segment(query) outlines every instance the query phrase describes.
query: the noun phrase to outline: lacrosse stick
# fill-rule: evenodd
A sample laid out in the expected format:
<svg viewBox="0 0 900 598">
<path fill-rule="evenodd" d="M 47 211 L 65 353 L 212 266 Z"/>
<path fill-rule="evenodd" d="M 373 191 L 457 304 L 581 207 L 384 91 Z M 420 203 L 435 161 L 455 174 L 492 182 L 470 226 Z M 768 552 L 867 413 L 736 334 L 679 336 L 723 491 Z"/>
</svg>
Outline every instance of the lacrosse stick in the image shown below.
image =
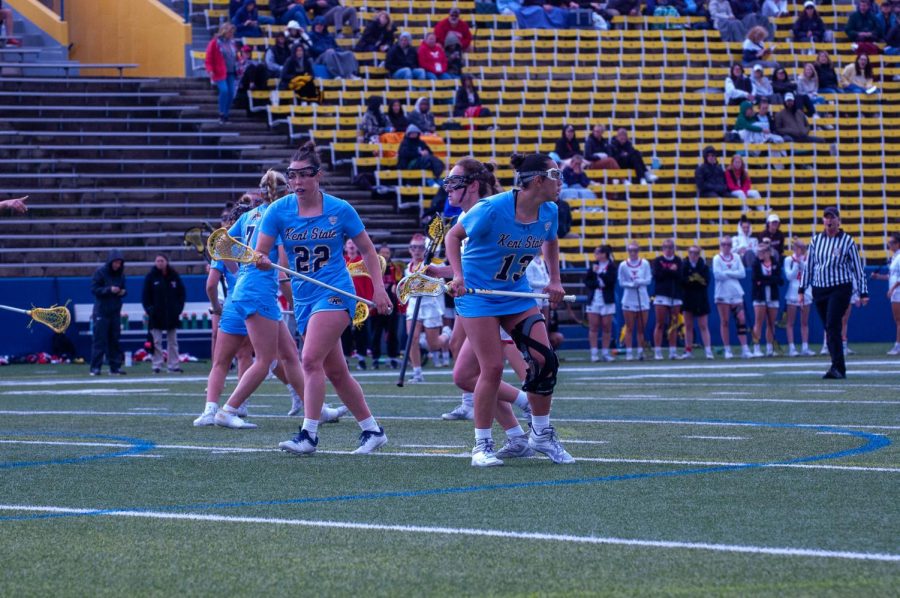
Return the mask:
<svg viewBox="0 0 900 598">
<path fill-rule="evenodd" d="M 448 292 L 448 285 L 438 279 L 427 276 L 419 271 L 403 278 L 398 284 L 397 291 L 399 301 L 405 304 L 412 297 L 432 296 L 436 297 Z M 549 295 L 545 293 L 522 292 L 466 288 L 466 294 L 490 295 L 510 297 L 538 299 L 549 299 Z M 573 302 L 577 299 L 575 295 L 565 295 L 562 301 Z"/>
<path fill-rule="evenodd" d="M 245 264 L 256 264 L 261 257 L 249 247 L 241 243 L 229 235 L 226 229 L 222 228 L 213 232 L 207 240 L 207 250 L 212 259 L 232 261 Z M 272 268 L 305 281 L 319 286 L 357 301 L 356 312 L 353 317 L 353 324 L 357 326 L 361 325 L 369 315 L 369 307 L 374 307 L 375 303 L 333 286 L 327 284 L 278 264 L 272 263 Z"/>
<path fill-rule="evenodd" d="M 347 269 L 352 277 L 358 277 L 362 276 L 372 278 L 365 265 L 364 261 L 360 260 L 347 264 Z M 382 275 L 386 271 L 387 263 L 384 257 L 378 254 L 378 257 L 381 273 Z"/>
<path fill-rule="evenodd" d="M 0 305 L 0 309 L 3 309 L 14 312 L 24 314 L 31 317 L 32 319 L 28 326 L 30 327 L 33 322 L 36 321 L 47 326 L 58 333 L 63 333 L 69 327 L 71 320 L 70 313 L 66 306 L 52 306 L 49 308 L 40 308 L 34 307 L 30 310 L 26 310 L 4 305 Z"/>
<path fill-rule="evenodd" d="M 438 252 L 444 239 L 449 222 L 440 216 L 435 215 L 428 227 L 427 232 L 429 243 L 423 262 L 423 268 L 430 264 Z M 409 364 L 410 353 L 413 341 L 418 342 L 418 339 L 413 339 L 420 308 L 421 298 L 416 298 L 413 307 L 410 332 L 408 336 L 405 350 L 403 360 L 401 364 L 397 386 L 404 387 L 405 374 Z M 400 287 L 398 282 L 398 293 Z"/>
<path fill-rule="evenodd" d="M 203 237 L 203 229 L 196 226 L 185 231 L 184 236 L 183 244 L 196 250 L 201 255 L 208 260 L 205 250 L 205 245 Z"/>
</svg>

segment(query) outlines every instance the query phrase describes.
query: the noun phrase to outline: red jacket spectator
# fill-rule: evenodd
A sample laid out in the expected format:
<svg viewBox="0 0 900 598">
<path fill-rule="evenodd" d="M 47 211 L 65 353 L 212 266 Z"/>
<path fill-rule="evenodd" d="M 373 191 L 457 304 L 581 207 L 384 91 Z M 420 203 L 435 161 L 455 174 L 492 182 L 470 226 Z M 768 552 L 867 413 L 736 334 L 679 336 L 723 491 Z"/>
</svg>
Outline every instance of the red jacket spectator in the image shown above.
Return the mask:
<svg viewBox="0 0 900 598">
<path fill-rule="evenodd" d="M 443 47 L 437 44 L 435 34 L 430 32 L 426 37 L 424 42 L 418 47 L 418 59 L 419 67 L 437 76 L 446 75 L 448 68 L 448 62 Z"/>
<path fill-rule="evenodd" d="M 226 79 L 226 66 L 224 57 L 219 46 L 219 36 L 214 36 L 210 41 L 206 47 L 205 68 L 212 82 L 216 82 L 221 81 Z"/>
<path fill-rule="evenodd" d="M 731 168 L 725 169 L 725 178 L 727 187 L 731 191 L 742 191 L 745 193 L 750 191 L 752 184 L 749 175 L 744 171 L 743 176 L 736 176 L 736 173 Z"/>
<path fill-rule="evenodd" d="M 454 19 L 453 11 L 452 9 L 450 17 L 445 18 L 437 23 L 435 27 L 435 33 L 437 41 L 441 46 L 445 46 L 446 38 L 448 33 L 453 32 L 459 37 L 461 47 L 464 51 L 468 50 L 472 40 L 472 35 L 469 26 L 462 20 L 459 17 L 458 9 L 453 9 L 457 12 Z"/>
</svg>

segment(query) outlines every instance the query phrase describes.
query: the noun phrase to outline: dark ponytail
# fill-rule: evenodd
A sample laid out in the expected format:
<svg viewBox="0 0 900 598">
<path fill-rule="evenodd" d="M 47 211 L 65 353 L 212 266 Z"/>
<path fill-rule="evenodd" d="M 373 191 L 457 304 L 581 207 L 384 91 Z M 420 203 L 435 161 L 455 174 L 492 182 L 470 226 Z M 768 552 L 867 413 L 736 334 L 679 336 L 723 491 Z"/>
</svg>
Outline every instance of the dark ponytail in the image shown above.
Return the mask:
<svg viewBox="0 0 900 598">
<path fill-rule="evenodd" d="M 310 140 L 303 144 L 293 155 L 291 159 L 292 162 L 307 162 L 312 166 L 316 168 L 321 168 L 321 161 L 318 154 L 316 146 L 314 141 Z"/>
</svg>

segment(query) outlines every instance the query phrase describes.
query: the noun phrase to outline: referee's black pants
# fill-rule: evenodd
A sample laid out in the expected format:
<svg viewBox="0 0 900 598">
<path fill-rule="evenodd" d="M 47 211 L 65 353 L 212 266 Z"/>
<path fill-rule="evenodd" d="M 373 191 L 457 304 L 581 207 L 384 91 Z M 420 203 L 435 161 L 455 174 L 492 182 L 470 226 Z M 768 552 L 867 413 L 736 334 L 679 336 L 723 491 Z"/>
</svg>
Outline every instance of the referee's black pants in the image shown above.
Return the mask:
<svg viewBox="0 0 900 598">
<path fill-rule="evenodd" d="M 841 333 L 842 318 L 850 304 L 852 293 L 852 283 L 848 283 L 829 287 L 813 287 L 813 302 L 825 329 L 827 346 L 830 354 L 833 369 L 841 374 L 846 376 L 846 368 Z"/>
</svg>

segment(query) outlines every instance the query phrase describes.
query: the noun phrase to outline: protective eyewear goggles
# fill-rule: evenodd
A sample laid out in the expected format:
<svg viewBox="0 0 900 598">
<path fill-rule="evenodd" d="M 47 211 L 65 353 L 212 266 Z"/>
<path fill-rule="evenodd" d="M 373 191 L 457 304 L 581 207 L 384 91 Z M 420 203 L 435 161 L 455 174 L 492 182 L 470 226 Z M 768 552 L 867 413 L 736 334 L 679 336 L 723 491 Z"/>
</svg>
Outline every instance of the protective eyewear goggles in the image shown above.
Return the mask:
<svg viewBox="0 0 900 598">
<path fill-rule="evenodd" d="M 444 178 L 443 183 L 443 188 L 448 193 L 465 187 L 473 180 L 469 177 L 464 175 L 451 175 Z"/>
<path fill-rule="evenodd" d="M 529 171 L 517 173 L 517 177 L 519 181 L 519 184 L 524 184 L 536 177 L 543 177 L 552 180 L 557 181 L 562 179 L 562 171 L 558 168 L 552 168 L 545 171 Z"/>
<path fill-rule="evenodd" d="M 287 180 L 296 180 L 315 177 L 320 172 L 320 168 L 314 167 L 306 167 L 308 168 L 296 169 L 287 168 L 286 175 Z"/>
</svg>

